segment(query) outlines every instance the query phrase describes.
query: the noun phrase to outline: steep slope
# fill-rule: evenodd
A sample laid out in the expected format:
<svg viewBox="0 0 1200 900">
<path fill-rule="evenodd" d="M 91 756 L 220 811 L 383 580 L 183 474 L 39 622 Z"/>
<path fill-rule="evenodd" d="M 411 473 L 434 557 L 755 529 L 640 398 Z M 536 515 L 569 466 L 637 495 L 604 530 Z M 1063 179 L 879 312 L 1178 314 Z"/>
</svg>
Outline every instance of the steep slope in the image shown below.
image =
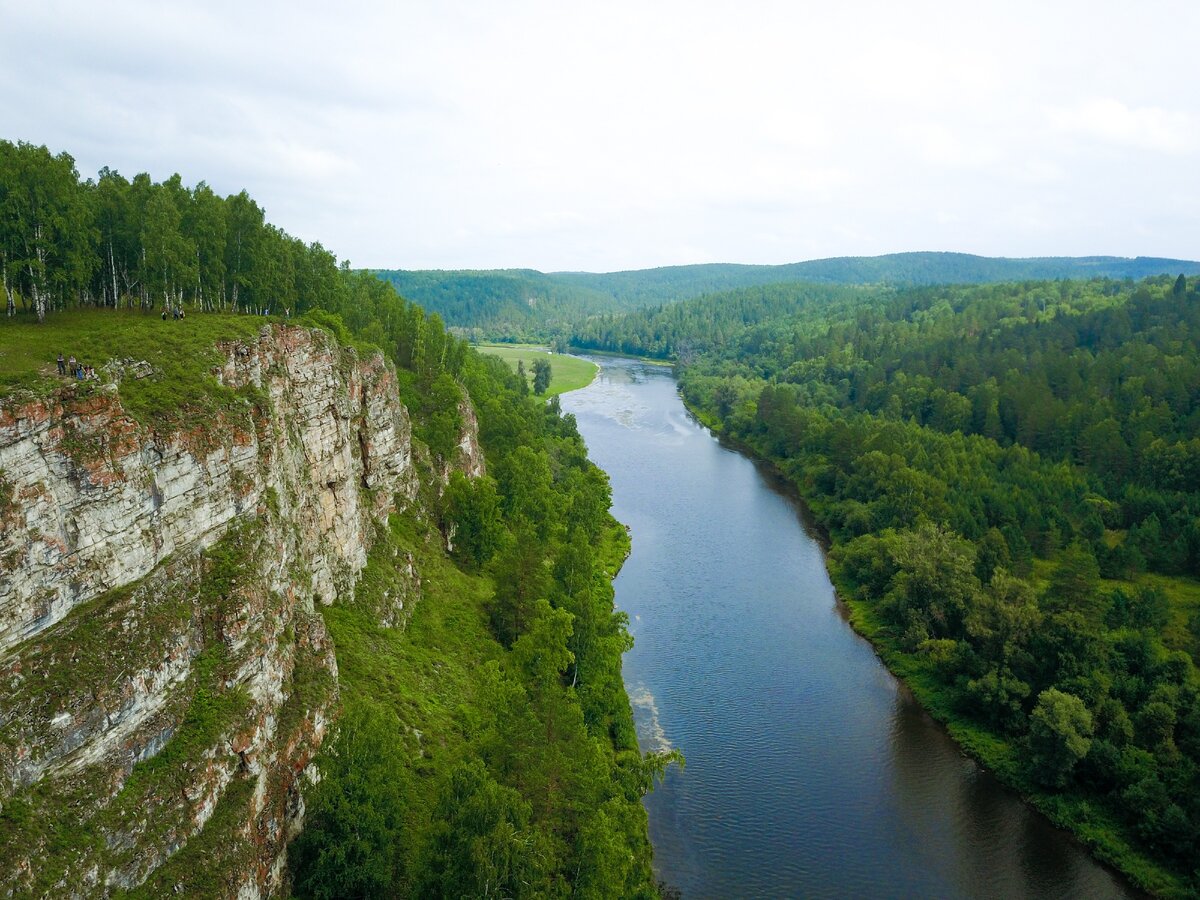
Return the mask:
<svg viewBox="0 0 1200 900">
<path fill-rule="evenodd" d="M 598 312 L 615 312 L 623 308 L 607 291 L 560 283 L 554 277 L 532 270 L 456 271 L 425 271 L 379 270 L 373 273 L 394 287 L 401 295 L 429 311 L 439 314 L 451 328 L 478 329 L 480 335 L 531 335 L 547 328 L 555 328 Z"/>
<path fill-rule="evenodd" d="M 419 485 L 408 413 L 400 400 L 395 370 L 379 356 L 362 359 L 318 330 L 276 325 L 263 328 L 256 339 L 225 343 L 214 376 L 242 397 L 241 407 L 166 433 L 141 425 L 124 410 L 116 384 L 61 383 L 47 394 L 16 390 L 0 400 L 1 535 L 0 541 L 0 799 L 0 890 L 59 896 L 106 894 L 147 884 L 149 894 L 168 893 L 179 883 L 200 894 L 259 896 L 281 886 L 285 846 L 304 818 L 298 780 L 325 736 L 337 693 L 336 664 L 317 605 L 352 596 L 377 528 L 398 507 L 413 504 Z M 474 434 L 460 436 L 461 468 L 479 474 L 482 462 Z M 393 596 L 392 612 L 414 597 Z"/>
</svg>

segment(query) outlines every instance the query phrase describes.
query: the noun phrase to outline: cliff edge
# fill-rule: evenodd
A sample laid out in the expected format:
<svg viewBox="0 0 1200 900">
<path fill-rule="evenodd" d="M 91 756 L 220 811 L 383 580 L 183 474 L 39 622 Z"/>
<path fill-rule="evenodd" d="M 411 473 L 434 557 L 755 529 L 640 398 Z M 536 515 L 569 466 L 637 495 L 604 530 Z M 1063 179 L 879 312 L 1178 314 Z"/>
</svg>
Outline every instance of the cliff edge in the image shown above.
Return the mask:
<svg viewBox="0 0 1200 900">
<path fill-rule="evenodd" d="M 113 383 L 96 387 L 63 382 L 47 393 L 15 391 L 0 400 L 0 858 L 0 893 L 88 897 L 132 890 L 163 896 L 183 883 L 212 895 L 254 897 L 274 894 L 282 885 L 286 844 L 304 819 L 299 782 L 325 735 L 337 701 L 337 665 L 317 605 L 351 597 L 376 531 L 391 512 L 417 503 L 423 475 L 394 369 L 378 355 L 362 358 L 318 330 L 272 324 L 251 340 L 225 342 L 212 375 L 242 399 L 228 411 L 163 432 L 135 421 L 121 403 L 118 379 L 154 376 L 138 363 L 116 368 Z M 483 472 L 473 413 L 467 400 L 456 467 L 474 476 Z M 416 600 L 413 595 L 393 598 L 389 618 L 402 622 L 401 607 Z"/>
</svg>

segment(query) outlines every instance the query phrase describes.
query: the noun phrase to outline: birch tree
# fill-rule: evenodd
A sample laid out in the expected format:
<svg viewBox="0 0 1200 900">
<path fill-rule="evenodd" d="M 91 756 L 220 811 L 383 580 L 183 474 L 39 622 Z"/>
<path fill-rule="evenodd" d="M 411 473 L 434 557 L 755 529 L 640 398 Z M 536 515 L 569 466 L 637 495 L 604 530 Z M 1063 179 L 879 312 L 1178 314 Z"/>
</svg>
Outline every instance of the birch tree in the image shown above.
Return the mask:
<svg viewBox="0 0 1200 900">
<path fill-rule="evenodd" d="M 65 306 L 68 298 L 85 293 L 95 261 L 95 233 L 90 220 L 90 210 L 72 158 L 66 152 L 53 157 L 47 148 L 24 143 L 0 142 L 3 148 L 3 180 L 6 186 L 1 215 L 3 234 L 0 243 L 5 247 L 4 282 L 10 313 L 15 309 L 8 294 L 10 273 L 31 300 L 39 321 L 43 321 L 50 305 Z"/>
<path fill-rule="evenodd" d="M 195 280 L 196 302 L 201 309 L 215 309 L 222 293 L 225 276 L 225 251 L 227 235 L 227 225 L 223 199 L 214 193 L 206 183 L 200 182 L 191 193 L 190 202 L 183 216 L 182 229 L 195 251 Z"/>
<path fill-rule="evenodd" d="M 258 262 L 264 222 L 264 211 L 244 191 L 228 197 L 225 204 L 226 224 L 225 264 L 229 303 L 235 311 L 247 300 L 254 300 L 254 275 Z M 252 296 L 244 297 L 248 293 Z"/>
<path fill-rule="evenodd" d="M 115 310 L 119 307 L 122 294 L 131 294 L 137 287 L 135 274 L 140 253 L 140 230 L 136 227 L 131 208 L 131 183 L 117 172 L 106 167 L 101 169 L 93 191 L 93 206 L 96 225 L 99 234 L 100 268 L 101 276 L 98 293 L 110 302 Z"/>
</svg>

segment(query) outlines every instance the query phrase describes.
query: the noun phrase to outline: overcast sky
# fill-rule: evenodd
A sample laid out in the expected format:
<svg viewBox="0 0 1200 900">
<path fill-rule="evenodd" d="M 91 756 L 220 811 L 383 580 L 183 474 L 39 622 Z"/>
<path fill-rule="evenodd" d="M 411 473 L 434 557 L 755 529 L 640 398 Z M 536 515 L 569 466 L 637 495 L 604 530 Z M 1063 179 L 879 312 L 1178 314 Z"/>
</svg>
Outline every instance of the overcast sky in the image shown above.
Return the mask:
<svg viewBox="0 0 1200 900">
<path fill-rule="evenodd" d="M 1200 258 L 1200 2 L 1008 0 L 1001 2 L 705 2 L 485 2 L 307 3 L 0 0 L 0 136 L 69 152 L 86 178 L 106 164 L 128 176 L 146 170 L 158 181 L 178 171 L 188 185 L 204 179 L 222 194 L 247 189 L 274 223 L 304 240 L 317 240 L 356 266 L 607 270 L 712 261 L 781 263 L 819 257 L 933 249 L 1011 256 L 1109 254 Z"/>
</svg>

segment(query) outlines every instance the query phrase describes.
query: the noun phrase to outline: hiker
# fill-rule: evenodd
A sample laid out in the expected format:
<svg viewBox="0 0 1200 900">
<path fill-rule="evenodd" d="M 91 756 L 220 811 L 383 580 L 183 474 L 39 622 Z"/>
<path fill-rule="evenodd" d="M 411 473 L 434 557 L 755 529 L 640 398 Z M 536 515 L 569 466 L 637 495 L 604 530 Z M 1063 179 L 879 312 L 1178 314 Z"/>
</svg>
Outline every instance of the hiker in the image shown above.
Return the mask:
<svg viewBox="0 0 1200 900">
<path fill-rule="evenodd" d="M 167 309 L 164 305 L 163 311 L 162 309 L 161 317 L 163 321 L 166 321 L 167 317 Z"/>
<path fill-rule="evenodd" d="M 57 367 L 59 375 L 66 375 L 66 363 L 63 354 L 59 351 L 57 358 Z"/>
<path fill-rule="evenodd" d="M 77 361 L 74 355 L 70 355 L 68 362 L 68 369 L 71 376 L 74 377 L 76 372 L 77 365 Z"/>
<path fill-rule="evenodd" d="M 84 367 L 80 364 L 76 370 L 75 375 L 76 379 L 80 381 L 84 380 Z"/>
</svg>

